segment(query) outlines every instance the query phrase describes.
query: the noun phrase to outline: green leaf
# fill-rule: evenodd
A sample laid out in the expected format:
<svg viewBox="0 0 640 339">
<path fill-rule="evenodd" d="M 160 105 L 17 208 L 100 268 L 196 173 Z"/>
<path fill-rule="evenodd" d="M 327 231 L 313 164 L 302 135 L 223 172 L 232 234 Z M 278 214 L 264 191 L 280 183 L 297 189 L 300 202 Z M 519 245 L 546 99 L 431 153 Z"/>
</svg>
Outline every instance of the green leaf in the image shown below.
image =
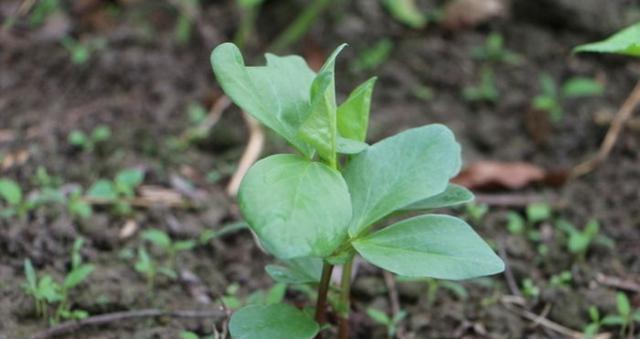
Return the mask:
<svg viewBox="0 0 640 339">
<path fill-rule="evenodd" d="M 88 139 L 87 135 L 83 132 L 78 130 L 73 130 L 68 136 L 68 143 L 73 146 L 79 147 L 83 147 L 88 144 Z"/>
<path fill-rule="evenodd" d="M 68 290 L 76 286 L 85 280 L 94 270 L 94 266 L 90 264 L 85 264 L 79 266 L 71 271 L 65 278 L 63 283 L 63 287 Z"/>
<path fill-rule="evenodd" d="M 358 141 L 341 137 L 337 137 L 337 152 L 343 154 L 357 154 L 367 149 L 369 145 L 363 142 Z"/>
<path fill-rule="evenodd" d="M 423 28 L 428 22 L 427 18 L 418 8 L 415 0 L 384 0 L 383 3 L 395 19 L 404 24 L 412 28 L 417 28 L 415 29 Z"/>
<path fill-rule="evenodd" d="M 633 316 L 634 321 L 639 322 L 640 322 L 640 309 L 636 309 L 635 313 L 634 311 L 632 318 Z"/>
<path fill-rule="evenodd" d="M 105 179 L 101 179 L 94 183 L 89 189 L 87 193 L 88 197 L 109 201 L 115 200 L 119 197 L 112 182 Z"/>
<path fill-rule="evenodd" d="M 521 215 L 518 213 L 513 211 L 509 211 L 506 216 L 507 218 L 507 228 L 510 233 L 516 235 L 523 234 L 526 228 L 525 222 Z"/>
<path fill-rule="evenodd" d="M 182 331 L 180 334 L 180 339 L 200 339 L 198 335 L 192 332 L 186 331 Z"/>
<path fill-rule="evenodd" d="M 125 187 L 132 189 L 136 187 L 142 183 L 144 179 L 144 172 L 139 169 L 126 169 L 119 172 L 116 176 L 114 180 L 118 186 Z"/>
<path fill-rule="evenodd" d="M 286 293 L 287 284 L 283 283 L 277 283 L 267 292 L 264 299 L 264 303 L 268 305 L 271 304 L 277 304 L 282 302 Z"/>
<path fill-rule="evenodd" d="M 364 142 L 366 138 L 370 112 L 371 101 L 373 90 L 377 77 L 373 77 L 368 80 L 356 88 L 349 96 L 346 101 L 339 106 L 337 112 L 337 127 L 341 136 L 345 138 Z"/>
<path fill-rule="evenodd" d="M 456 206 L 470 202 L 474 200 L 474 196 L 473 193 L 464 187 L 453 184 L 449 184 L 444 192 L 423 200 L 417 202 L 403 208 L 403 210 L 425 210 Z"/>
<path fill-rule="evenodd" d="M 24 262 L 24 269 L 27 282 L 27 285 L 30 290 L 34 292 L 37 290 L 37 276 L 32 264 L 30 260 L 26 259 Z"/>
<path fill-rule="evenodd" d="M 527 206 L 526 209 L 527 220 L 533 224 L 547 220 L 551 217 L 551 212 L 552 214 L 551 208 L 548 203 L 532 203 Z"/>
<path fill-rule="evenodd" d="M 108 140 L 111 136 L 111 129 L 107 126 L 97 126 L 92 132 L 92 138 L 94 142 L 102 142 Z"/>
<path fill-rule="evenodd" d="M 168 234 L 161 230 L 155 229 L 151 229 L 143 232 L 142 234 L 142 238 L 151 242 L 160 248 L 167 249 L 171 247 L 172 241 Z"/>
<path fill-rule="evenodd" d="M 284 283 L 293 284 L 312 283 L 319 282 L 320 280 L 322 268 L 322 260 L 315 258 L 299 258 L 285 261 L 286 266 L 278 265 L 267 265 L 265 269 L 267 272 L 275 281 Z"/>
<path fill-rule="evenodd" d="M 51 276 L 46 275 L 38 282 L 38 294 L 39 298 L 45 299 L 48 303 L 56 302 L 62 300 L 62 295 L 60 291 L 60 286 L 53 280 Z"/>
<path fill-rule="evenodd" d="M 14 206 L 19 204 L 22 200 L 23 195 L 20 187 L 15 181 L 8 179 L 0 179 L 0 195 L 9 205 Z"/>
<path fill-rule="evenodd" d="M 365 151 L 353 157 L 343 172 L 350 191 L 353 208 L 353 217 L 350 224 L 349 232 L 353 237 L 382 218 L 399 209 L 443 192 L 448 184 L 448 180 L 457 174 L 461 166 L 460 148 L 451 131 L 443 125 L 435 124 L 408 130 L 374 144 Z"/>
<path fill-rule="evenodd" d="M 504 263 L 480 237 L 462 220 L 453 217 L 442 215 L 425 215 L 403 221 L 367 236 L 353 241 L 354 248 L 368 261 L 375 265 L 400 275 L 412 277 L 429 277 L 441 279 L 459 280 L 494 274 L 502 272 L 504 268 Z"/>
<path fill-rule="evenodd" d="M 270 54 L 266 55 L 267 65 L 259 67 L 246 67 L 239 49 L 233 43 L 224 43 L 215 48 L 211 56 L 211 61 L 216 78 L 226 94 L 239 106 L 259 121 L 279 134 L 306 156 L 310 156 L 313 152 L 312 148 L 297 136 L 299 128 L 306 119 L 310 110 L 310 91 L 315 75 L 303 59 L 297 56 L 280 57 Z"/>
<path fill-rule="evenodd" d="M 282 338 L 311 339 L 319 332 L 319 326 L 303 312 L 291 306 L 284 304 L 273 304 L 271 305 L 253 305 L 245 307 L 234 313 L 231 318 L 229 325 L 230 334 L 235 339 L 267 339 Z"/>
<path fill-rule="evenodd" d="M 331 254 L 342 242 L 346 237 L 348 224 L 351 217 L 351 205 L 347 186 L 340 173 L 323 164 L 294 155 L 287 154 L 270 156 L 256 163 L 247 173 L 240 187 L 238 197 L 240 208 L 247 222 L 269 252 L 281 259 L 310 256 L 325 257 Z"/>
<path fill-rule="evenodd" d="M 311 104 L 311 111 L 304 123 L 300 127 L 298 136 L 316 150 L 321 158 L 334 166 L 336 162 L 335 156 L 336 152 L 336 141 L 337 137 L 335 91 L 332 72 L 322 72 L 317 76 L 312 85 Z"/>
<path fill-rule="evenodd" d="M 601 323 L 604 325 L 625 325 L 626 322 L 625 319 L 618 315 L 607 315 L 602 319 Z"/>
<path fill-rule="evenodd" d="M 564 97 L 574 97 L 597 96 L 604 94 L 604 87 L 598 82 L 594 80 L 589 78 L 579 77 L 574 77 L 565 82 L 563 86 L 562 91 Z"/>
<path fill-rule="evenodd" d="M 74 216 L 81 217 L 79 218 L 85 219 L 89 218 L 92 214 L 93 210 L 90 204 L 85 201 L 78 199 L 73 199 L 69 201 L 68 206 L 69 213 L 70 213 Z"/>
<path fill-rule="evenodd" d="M 179 251 L 184 251 L 193 249 L 196 245 L 196 242 L 192 240 L 186 240 L 184 241 L 179 241 L 175 242 L 174 246 L 174 250 Z"/>
<path fill-rule="evenodd" d="M 612 53 L 640 57 L 640 23 L 637 23 L 620 31 L 608 38 L 602 41 L 577 46 L 573 51 L 575 53 L 582 52 Z"/>
<path fill-rule="evenodd" d="M 616 296 L 616 301 L 618 313 L 623 317 L 626 318 L 631 314 L 631 306 L 628 298 L 625 293 L 619 292 Z"/>
<path fill-rule="evenodd" d="M 366 312 L 369 317 L 379 324 L 384 325 L 388 325 L 392 324 L 392 322 L 388 315 L 382 311 L 378 310 L 374 308 L 367 308 Z"/>
<path fill-rule="evenodd" d="M 322 159 L 326 160 L 332 167 L 335 165 L 337 130 L 337 120 L 336 116 L 337 108 L 335 96 L 335 61 L 338 55 L 347 44 L 343 44 L 336 48 L 327 60 L 312 83 L 311 88 L 311 102 L 310 113 L 300 128 L 299 133 L 300 138 L 315 148 Z"/>
</svg>

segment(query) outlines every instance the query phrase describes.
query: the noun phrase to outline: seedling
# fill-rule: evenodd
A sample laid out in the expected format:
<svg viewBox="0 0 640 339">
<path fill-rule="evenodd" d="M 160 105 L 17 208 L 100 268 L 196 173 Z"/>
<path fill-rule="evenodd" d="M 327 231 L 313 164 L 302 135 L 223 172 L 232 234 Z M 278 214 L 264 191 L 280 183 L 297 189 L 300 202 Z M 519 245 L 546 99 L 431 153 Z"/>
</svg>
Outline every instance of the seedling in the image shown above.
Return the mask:
<svg viewBox="0 0 640 339">
<path fill-rule="evenodd" d="M 620 336 L 624 338 L 625 334 L 628 338 L 633 338 L 635 323 L 640 323 L 640 308 L 633 309 L 626 294 L 620 292 L 616 294 L 617 315 L 608 315 L 603 318 L 600 323 L 603 325 L 607 325 L 620 326 Z"/>
<path fill-rule="evenodd" d="M 134 264 L 134 269 L 138 272 L 144 275 L 147 282 L 148 291 L 152 292 L 155 286 L 157 274 L 159 273 L 164 275 L 172 279 L 176 279 L 177 275 L 174 270 L 168 267 L 158 266 L 143 247 L 138 247 L 138 254 L 136 262 Z"/>
<path fill-rule="evenodd" d="M 144 172 L 139 169 L 126 169 L 117 173 L 113 180 L 101 179 L 95 182 L 88 190 L 87 195 L 89 198 L 101 203 L 112 204 L 116 213 L 123 215 L 129 215 L 132 211 L 130 201 L 135 195 L 135 189 L 144 181 Z"/>
<path fill-rule="evenodd" d="M 472 57 L 479 60 L 501 63 L 505 63 L 515 65 L 520 64 L 522 60 L 521 56 L 505 48 L 503 36 L 496 32 L 492 32 L 486 38 L 484 46 L 474 48 L 471 53 Z"/>
<path fill-rule="evenodd" d="M 481 71 L 481 80 L 479 85 L 468 86 L 464 88 L 462 93 L 463 97 L 466 101 L 475 102 L 483 102 L 496 103 L 498 100 L 500 95 L 495 83 L 495 79 L 493 71 L 489 67 L 484 67 Z"/>
<path fill-rule="evenodd" d="M 488 205 L 484 204 L 479 204 L 472 202 L 465 205 L 465 215 L 467 219 L 474 223 L 480 223 L 487 213 L 488 213 L 489 209 Z"/>
<path fill-rule="evenodd" d="M 427 214 L 403 220 L 380 229 L 381 221 L 391 214 L 449 206 L 468 201 L 470 192 L 447 182 L 461 170 L 460 147 L 449 129 L 441 125 L 430 125 L 408 130 L 370 146 L 365 143 L 374 78 L 357 87 L 342 105 L 336 103 L 334 72 L 335 59 L 344 46 L 339 46 L 316 75 L 301 58 L 296 56 L 280 57 L 267 53 L 267 66 L 246 68 L 238 47 L 226 42 L 212 52 L 213 69 L 222 88 L 236 104 L 289 142 L 300 153 L 269 156 L 253 165 L 244 178 L 238 194 L 240 210 L 265 250 L 281 260 L 317 260 L 322 262 L 321 272 L 312 272 L 313 277 L 299 271 L 293 265 L 286 267 L 302 279 L 298 283 L 318 284 L 315 322 L 297 308 L 284 304 L 254 305 L 239 309 L 232 317 L 229 325 L 231 336 L 258 338 L 313 338 L 324 323 L 331 273 L 334 265 L 343 265 L 338 302 L 332 307 L 338 314 L 338 338 L 347 338 L 352 263 L 356 253 L 372 264 L 400 275 L 456 280 L 500 273 L 504 268 L 503 262 L 465 221 L 450 216 Z"/>
<path fill-rule="evenodd" d="M 468 298 L 468 293 L 465 287 L 461 284 L 455 281 L 440 280 L 431 278 L 418 278 L 402 277 L 398 277 L 398 281 L 413 282 L 422 282 L 426 283 L 427 287 L 427 306 L 433 306 L 437 300 L 438 294 L 442 288 L 450 292 L 457 298 L 461 300 L 464 300 Z"/>
<path fill-rule="evenodd" d="M 175 36 L 178 43 L 185 44 L 191 39 L 193 27 L 193 22 L 194 12 L 198 11 L 199 4 L 199 0 L 179 0 L 176 4 L 178 12 L 178 16 L 176 21 L 175 30 Z"/>
<path fill-rule="evenodd" d="M 71 216 L 82 219 L 86 219 L 90 217 L 93 213 L 93 209 L 91 205 L 83 198 L 82 191 L 79 187 L 78 189 L 72 190 L 69 194 L 66 201 L 67 210 Z"/>
<path fill-rule="evenodd" d="M 395 20 L 412 28 L 417 29 L 424 28 L 427 24 L 429 20 L 428 16 L 420 11 L 415 0 L 383 0 L 382 2 L 386 9 L 388 10 Z"/>
<path fill-rule="evenodd" d="M 18 183 L 10 179 L 0 179 L 0 201 L 4 200 L 5 207 L 0 209 L 0 218 L 8 218 L 17 215 L 24 215 L 28 211 L 29 207 L 27 203 L 23 198 L 22 190 Z"/>
<path fill-rule="evenodd" d="M 371 70 L 377 68 L 388 60 L 390 56 L 394 46 L 390 39 L 385 38 L 380 40 L 371 47 L 363 51 L 357 59 L 352 63 L 351 68 L 354 72 L 359 72 L 367 70 Z"/>
<path fill-rule="evenodd" d="M 602 320 L 600 314 L 596 306 L 590 306 L 588 311 L 590 319 L 590 323 L 584 327 L 583 332 L 585 339 L 592 339 L 596 337 L 600 330 L 602 326 Z"/>
<path fill-rule="evenodd" d="M 98 126 L 88 135 L 82 131 L 78 130 L 74 130 L 69 134 L 68 139 L 69 144 L 73 146 L 88 152 L 93 151 L 98 145 L 103 143 L 107 141 L 111 136 L 111 129 L 107 126 Z"/>
<path fill-rule="evenodd" d="M 531 299 L 536 299 L 538 298 L 540 294 L 540 290 L 539 289 L 533 282 L 530 278 L 527 278 L 522 281 L 522 292 L 525 297 Z"/>
<path fill-rule="evenodd" d="M 565 99 L 573 98 L 599 96 L 603 94 L 604 90 L 603 86 L 599 83 L 589 78 L 579 77 L 570 78 L 562 86 L 561 90 L 558 90 L 555 82 L 549 74 L 544 73 L 540 77 L 540 91 L 542 92 L 533 99 L 533 108 L 542 111 L 547 112 L 552 122 L 556 123 L 562 120 L 564 116 L 564 112 L 562 104 Z"/>
<path fill-rule="evenodd" d="M 101 38 L 97 38 L 91 39 L 87 41 L 83 41 L 77 40 L 69 36 L 65 36 L 61 41 L 61 43 L 69 53 L 69 56 L 72 62 L 77 65 L 82 65 L 87 63 L 91 57 L 92 54 L 105 48 L 106 46 L 106 40 Z"/>
<path fill-rule="evenodd" d="M 192 240 L 178 241 L 173 241 L 167 233 L 161 230 L 157 229 L 152 229 L 142 232 L 142 238 L 152 243 L 167 253 L 170 263 L 175 270 L 178 267 L 177 262 L 177 254 L 180 252 L 190 250 L 196 246 L 196 242 Z"/>
<path fill-rule="evenodd" d="M 550 284 L 551 286 L 561 288 L 566 288 L 570 287 L 570 285 L 573 279 L 573 274 L 569 271 L 564 271 L 560 273 L 552 276 L 551 275 Z"/>
<path fill-rule="evenodd" d="M 398 324 L 406 317 L 407 313 L 403 310 L 398 313 L 392 317 L 390 317 L 385 313 L 381 311 L 374 308 L 367 308 L 367 315 L 373 320 L 377 323 L 387 328 L 387 335 L 389 338 L 393 338 L 397 331 Z"/>
<path fill-rule="evenodd" d="M 52 14 L 61 9 L 60 2 L 57 0 L 41 0 L 36 3 L 28 19 L 29 25 L 32 27 L 36 27 L 40 26 L 44 23 L 48 16 Z"/>
<path fill-rule="evenodd" d="M 71 255 L 71 271 L 67 274 L 62 283 L 58 283 L 50 275 L 44 275 L 40 280 L 29 259 L 25 260 L 24 267 L 26 282 L 23 287 L 26 294 L 30 295 L 34 300 L 37 315 L 45 318 L 49 317 L 50 308 L 57 305 L 55 313 L 49 318 L 52 323 L 56 323 L 63 319 L 82 319 L 87 317 L 88 313 L 83 310 L 72 310 L 69 298 L 69 292 L 75 287 L 86 280 L 93 271 L 95 266 L 88 264 L 83 264 L 80 252 L 84 242 L 82 239 L 77 239 L 74 243 Z"/>
<path fill-rule="evenodd" d="M 577 256 L 581 261 L 585 260 L 587 252 L 593 243 L 596 242 L 608 247 L 613 247 L 613 243 L 611 239 L 603 235 L 599 234 L 600 226 L 596 219 L 592 219 L 586 224 L 583 230 L 579 230 L 574 225 L 563 219 L 561 219 L 556 222 L 556 227 L 566 233 L 567 237 L 567 243 L 566 245 L 569 252 Z"/>
</svg>

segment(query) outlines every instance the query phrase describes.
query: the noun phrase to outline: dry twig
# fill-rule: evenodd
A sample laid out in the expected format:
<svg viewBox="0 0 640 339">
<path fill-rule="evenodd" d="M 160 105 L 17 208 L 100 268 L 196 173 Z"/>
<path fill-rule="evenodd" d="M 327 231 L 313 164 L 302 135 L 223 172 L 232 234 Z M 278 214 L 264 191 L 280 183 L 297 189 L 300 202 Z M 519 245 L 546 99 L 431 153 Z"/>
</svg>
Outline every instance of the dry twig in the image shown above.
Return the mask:
<svg viewBox="0 0 640 339">
<path fill-rule="evenodd" d="M 227 193 L 231 196 L 236 196 L 242 179 L 248 170 L 259 157 L 263 149 L 265 136 L 262 128 L 256 120 L 243 111 L 243 117 L 248 127 L 250 134 L 249 140 L 246 148 L 239 162 L 238 167 L 231 179 L 227 187 Z"/>
<path fill-rule="evenodd" d="M 640 104 L 640 83 L 639 81 L 616 115 L 598 151 L 595 156 L 573 168 L 570 176 L 573 178 L 579 177 L 589 173 L 593 170 L 608 157 L 614 146 L 623 128 L 632 115 L 634 111 Z"/>
<path fill-rule="evenodd" d="M 596 282 L 600 284 L 618 289 L 630 291 L 631 292 L 640 293 L 640 284 L 634 281 L 629 280 L 625 280 L 617 277 L 612 276 L 608 276 L 601 273 L 596 274 Z"/>
<path fill-rule="evenodd" d="M 159 317 L 186 318 L 222 318 L 226 316 L 223 310 L 188 310 L 166 311 L 158 309 L 145 309 L 139 310 L 111 313 L 88 317 L 82 320 L 68 321 L 52 327 L 44 331 L 32 335 L 29 339 L 46 339 L 59 336 L 73 332 L 83 327 L 103 325 L 119 322 L 124 320 L 128 320 L 140 318 Z"/>
<path fill-rule="evenodd" d="M 397 315 L 401 312 L 401 310 L 398 293 L 394 276 L 390 271 L 383 270 L 384 281 L 388 291 L 390 303 L 391 305 L 392 319 L 395 319 Z M 396 337 L 400 339 L 406 338 L 406 329 L 401 321 L 398 325 L 397 323 Z"/>
</svg>

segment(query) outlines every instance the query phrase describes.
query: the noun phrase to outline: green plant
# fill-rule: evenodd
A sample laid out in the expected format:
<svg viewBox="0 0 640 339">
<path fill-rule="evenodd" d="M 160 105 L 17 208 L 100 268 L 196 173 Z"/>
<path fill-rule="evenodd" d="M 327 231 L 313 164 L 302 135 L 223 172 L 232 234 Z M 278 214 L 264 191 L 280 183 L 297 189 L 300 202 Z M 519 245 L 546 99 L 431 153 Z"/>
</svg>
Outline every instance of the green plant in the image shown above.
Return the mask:
<svg viewBox="0 0 640 339">
<path fill-rule="evenodd" d="M 443 289 L 451 292 L 457 299 L 464 300 L 468 298 L 468 293 L 465 287 L 461 284 L 455 281 L 441 280 L 430 278 L 415 278 L 399 276 L 397 281 L 412 282 L 422 282 L 426 283 L 427 287 L 427 292 L 426 297 L 428 306 L 433 306 L 437 299 L 439 292 Z"/>
<path fill-rule="evenodd" d="M 61 9 L 61 5 L 59 0 L 41 0 L 37 1 L 28 19 L 29 25 L 32 27 L 36 27 L 42 25 L 45 21 L 48 16 Z"/>
<path fill-rule="evenodd" d="M 167 233 L 161 230 L 157 229 L 151 229 L 149 230 L 145 230 L 142 234 L 142 238 L 152 243 L 167 253 L 171 264 L 174 269 L 178 268 L 177 261 L 177 254 L 180 252 L 190 250 L 196 246 L 196 242 L 192 240 L 177 241 L 173 241 Z"/>
<path fill-rule="evenodd" d="M 531 299 L 536 299 L 538 298 L 540 294 L 540 290 L 534 283 L 531 278 L 527 278 L 522 281 L 522 292 L 525 297 Z"/>
<path fill-rule="evenodd" d="M 135 189 L 144 181 L 144 172 L 140 169 L 126 169 L 118 172 L 113 180 L 103 179 L 98 180 L 91 186 L 87 192 L 89 198 L 101 203 L 112 204 L 116 213 L 123 215 L 130 214 L 132 210 L 130 201 L 135 195 Z"/>
<path fill-rule="evenodd" d="M 430 20 L 427 15 L 421 12 L 417 5 L 415 0 L 382 0 L 383 6 L 388 10 L 395 20 L 412 28 L 417 29 L 424 28 Z"/>
<path fill-rule="evenodd" d="M 68 136 L 68 143 L 73 146 L 89 152 L 94 150 L 96 146 L 107 141 L 111 136 L 111 131 L 109 127 L 103 125 L 96 127 L 88 136 L 85 132 L 78 130 L 73 130 Z"/>
<path fill-rule="evenodd" d="M 390 317 L 385 313 L 381 311 L 374 308 L 368 308 L 366 312 L 369 317 L 377 323 L 387 328 L 387 334 L 389 338 L 393 338 L 397 331 L 397 327 L 400 322 L 406 317 L 407 314 L 403 309 L 392 317 Z"/>
<path fill-rule="evenodd" d="M 557 122 L 561 121 L 564 115 L 564 111 L 562 105 L 564 99 L 572 98 L 596 96 L 602 95 L 604 91 L 603 85 L 589 78 L 579 77 L 570 78 L 563 84 L 561 90 L 558 89 L 552 77 L 548 73 L 543 73 L 540 77 L 540 87 L 541 93 L 533 98 L 533 108 L 543 111 L 548 113 L 552 122 Z"/>
<path fill-rule="evenodd" d="M 509 64 L 516 65 L 522 62 L 521 56 L 509 50 L 504 47 L 504 40 L 501 34 L 492 31 L 487 37 L 483 46 L 474 48 L 471 52 L 472 57 L 479 60 L 495 62 L 503 62 Z"/>
<path fill-rule="evenodd" d="M 352 62 L 351 69 L 355 72 L 361 72 L 361 71 L 374 69 L 378 67 L 387 61 L 393 50 L 393 42 L 389 39 L 385 38 L 379 40 L 372 46 L 368 48 L 361 53 L 359 57 Z"/>
<path fill-rule="evenodd" d="M 178 15 L 176 21 L 174 32 L 177 42 L 183 44 L 188 42 L 191 38 L 192 34 L 193 22 L 193 13 L 197 11 L 199 6 L 199 0 L 178 0 L 176 6 L 178 11 Z"/>
<path fill-rule="evenodd" d="M 569 271 L 562 271 L 562 272 L 558 274 L 552 275 L 549 282 L 551 286 L 560 288 L 564 287 L 566 288 L 570 287 L 570 285 L 573 279 L 573 274 Z"/>
<path fill-rule="evenodd" d="M 149 292 L 152 293 L 155 286 L 157 275 L 159 273 L 164 275 L 172 279 L 176 279 L 177 275 L 175 271 L 171 268 L 163 266 L 158 266 L 155 262 L 151 257 L 144 247 L 139 247 L 137 253 L 137 259 L 134 264 L 134 268 L 138 273 L 143 274 L 146 280 Z"/>
<path fill-rule="evenodd" d="M 609 53 L 619 54 L 640 57 L 640 23 L 637 23 L 622 30 L 605 40 L 597 42 L 581 45 L 574 48 L 574 52 L 586 52 Z"/>
<path fill-rule="evenodd" d="M 504 264 L 485 242 L 462 220 L 449 216 L 434 214 L 421 215 L 395 223 L 380 230 L 381 221 L 391 214 L 433 206 L 432 200 L 456 202 L 441 196 L 447 189 L 449 180 L 461 170 L 460 148 L 450 130 L 441 125 L 430 125 L 408 130 L 370 146 L 365 143 L 374 78 L 357 87 L 342 105 L 336 104 L 334 61 L 344 46 L 339 46 L 316 75 L 298 56 L 280 57 L 267 53 L 267 66 L 247 68 L 236 45 L 224 43 L 212 52 L 212 65 L 218 81 L 228 96 L 243 109 L 287 140 L 300 153 L 273 155 L 257 162 L 244 177 L 238 195 L 240 210 L 266 251 L 283 261 L 310 259 L 322 261 L 322 270 L 312 277 L 301 274 L 302 280 L 318 286 L 315 322 L 294 307 L 284 304 L 248 306 L 234 313 L 229 325 L 232 336 L 256 338 L 312 338 L 323 323 L 333 265 L 343 265 L 342 279 L 333 308 L 338 314 L 339 338 L 347 338 L 351 271 L 356 252 L 372 264 L 400 275 L 457 280 L 498 273 L 503 270 Z"/>
<path fill-rule="evenodd" d="M 626 332 L 627 338 L 632 338 L 634 334 L 634 327 L 635 323 L 640 323 L 640 308 L 633 309 L 626 294 L 619 292 L 616 296 L 617 314 L 613 315 L 608 315 L 601 319 L 600 323 L 601 325 L 616 326 L 620 326 L 620 336 L 624 337 Z"/>
<path fill-rule="evenodd" d="M 82 65 L 86 63 L 90 58 L 93 53 L 103 49 L 106 47 L 106 40 L 99 38 L 95 38 L 87 41 L 83 41 L 77 40 L 69 36 L 65 36 L 61 41 L 61 43 L 69 53 L 70 58 L 73 63 L 77 65 Z"/>
<path fill-rule="evenodd" d="M 555 226 L 567 234 L 567 243 L 566 245 L 569 252 L 577 256 L 580 260 L 584 260 L 589 249 L 594 242 L 598 242 L 603 245 L 609 247 L 613 247 L 613 241 L 604 235 L 599 234 L 600 226 L 597 220 L 593 219 L 588 221 L 583 230 L 580 230 L 566 220 L 561 219 L 556 221 Z"/>
<path fill-rule="evenodd" d="M 28 208 L 27 204 L 23 198 L 23 193 L 21 188 L 18 183 L 10 179 L 0 179 L 0 196 L 6 205 L 4 209 L 0 209 L 0 218 L 6 218 L 11 217 L 17 214 L 19 215 L 23 215 L 27 212 Z"/>
<path fill-rule="evenodd" d="M 493 71 L 487 67 L 483 67 L 481 71 L 481 80 L 479 85 L 474 85 L 468 86 L 464 88 L 462 93 L 463 97 L 466 101 L 475 102 L 482 101 L 487 102 L 494 103 L 498 101 L 500 95 L 497 87 L 495 83 L 495 79 Z"/>
<path fill-rule="evenodd" d="M 489 206 L 485 204 L 479 204 L 472 202 L 470 202 L 465 205 L 465 214 L 466 218 L 474 223 L 478 223 L 482 221 L 482 220 L 489 210 Z"/>
<path fill-rule="evenodd" d="M 89 315 L 86 311 L 76 309 L 72 311 L 69 299 L 69 294 L 71 290 L 81 283 L 85 281 L 94 270 L 94 266 L 90 264 L 83 264 L 80 251 L 85 241 L 79 238 L 74 242 L 71 254 L 71 270 L 65 277 L 62 283 L 58 283 L 50 275 L 45 275 L 39 278 L 29 259 L 25 259 L 24 266 L 26 281 L 23 286 L 25 293 L 31 296 L 34 300 L 37 315 L 45 318 L 49 317 L 49 308 L 57 304 L 56 310 L 52 317 L 49 318 L 52 323 L 56 323 L 63 319 L 83 319 Z"/>
</svg>

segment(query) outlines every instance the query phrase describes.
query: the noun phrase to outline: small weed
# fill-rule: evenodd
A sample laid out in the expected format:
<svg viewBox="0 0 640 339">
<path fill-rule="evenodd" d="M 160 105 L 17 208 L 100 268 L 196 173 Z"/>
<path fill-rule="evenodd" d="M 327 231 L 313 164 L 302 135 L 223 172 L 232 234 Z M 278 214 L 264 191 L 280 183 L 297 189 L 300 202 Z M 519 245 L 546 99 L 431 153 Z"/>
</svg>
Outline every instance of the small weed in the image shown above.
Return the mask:
<svg viewBox="0 0 640 339">
<path fill-rule="evenodd" d="M 483 67 L 481 71 L 481 80 L 479 85 L 468 86 L 463 89 L 462 95 L 465 100 L 471 102 L 483 102 L 496 103 L 498 100 L 500 95 L 497 87 L 495 83 L 495 77 L 493 71 L 487 67 Z"/>
<path fill-rule="evenodd" d="M 533 108 L 542 111 L 547 112 L 551 121 L 556 123 L 562 120 L 564 116 L 564 112 L 562 104 L 565 99 L 572 98 L 598 96 L 603 94 L 604 90 L 603 86 L 599 83 L 589 78 L 577 77 L 567 80 L 562 86 L 561 90 L 558 90 L 556 83 L 549 74 L 544 73 L 540 77 L 540 91 L 542 92 L 533 99 Z"/>
<path fill-rule="evenodd" d="M 89 134 L 79 130 L 73 130 L 68 136 L 68 143 L 73 146 L 87 152 L 91 152 L 99 145 L 107 141 L 111 136 L 111 129 L 107 126 L 102 125 L 97 127 Z"/>
</svg>

